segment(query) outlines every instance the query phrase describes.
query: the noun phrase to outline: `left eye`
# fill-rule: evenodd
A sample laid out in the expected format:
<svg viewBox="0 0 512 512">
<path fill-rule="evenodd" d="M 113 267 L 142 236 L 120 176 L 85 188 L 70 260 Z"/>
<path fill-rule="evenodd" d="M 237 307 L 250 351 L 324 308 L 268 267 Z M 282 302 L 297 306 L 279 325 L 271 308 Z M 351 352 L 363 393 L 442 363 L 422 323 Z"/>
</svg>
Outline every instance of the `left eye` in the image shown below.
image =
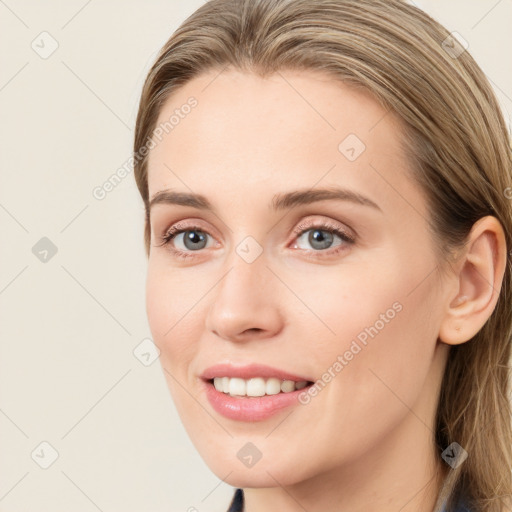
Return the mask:
<svg viewBox="0 0 512 512">
<path fill-rule="evenodd" d="M 331 248 L 335 237 L 339 238 L 343 242 L 337 244 L 337 246 L 344 242 L 348 243 L 353 241 L 346 234 L 336 229 L 326 229 L 319 227 L 314 227 L 302 231 L 300 235 L 297 239 L 299 241 L 305 238 L 308 244 L 316 250 L 323 250 Z"/>
</svg>

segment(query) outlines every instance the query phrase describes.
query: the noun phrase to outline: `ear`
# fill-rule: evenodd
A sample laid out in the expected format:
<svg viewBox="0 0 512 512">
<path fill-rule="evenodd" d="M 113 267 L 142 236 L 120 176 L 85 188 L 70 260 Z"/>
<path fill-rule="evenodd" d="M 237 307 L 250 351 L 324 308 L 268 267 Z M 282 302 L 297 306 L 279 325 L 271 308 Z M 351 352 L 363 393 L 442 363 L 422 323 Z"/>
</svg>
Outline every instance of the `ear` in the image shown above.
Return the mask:
<svg viewBox="0 0 512 512">
<path fill-rule="evenodd" d="M 497 303 L 502 284 L 507 261 L 507 250 L 504 232 L 501 224 L 495 216 L 487 216 L 478 220 L 473 226 L 463 250 L 452 267 L 454 274 L 449 278 L 453 280 L 453 286 L 447 299 L 447 305 L 440 327 L 439 340 L 450 345 L 456 345 L 466 342 L 479 332 L 493 312 Z"/>
</svg>

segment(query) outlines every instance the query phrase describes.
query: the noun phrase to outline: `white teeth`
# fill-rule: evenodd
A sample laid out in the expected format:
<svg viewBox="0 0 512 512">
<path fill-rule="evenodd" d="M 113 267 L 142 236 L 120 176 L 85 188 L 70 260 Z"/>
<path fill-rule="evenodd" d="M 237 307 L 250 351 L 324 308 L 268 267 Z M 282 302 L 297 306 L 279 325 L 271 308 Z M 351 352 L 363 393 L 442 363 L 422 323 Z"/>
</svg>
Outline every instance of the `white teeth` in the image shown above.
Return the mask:
<svg viewBox="0 0 512 512">
<path fill-rule="evenodd" d="M 245 395 L 246 393 L 246 382 L 244 379 L 236 378 L 232 378 L 229 382 L 229 394 L 233 396 L 234 395 Z"/>
<path fill-rule="evenodd" d="M 301 389 L 307 386 L 307 381 L 296 382 L 291 380 L 280 380 L 276 378 L 272 378 L 266 379 L 257 377 L 245 380 L 240 378 L 216 377 L 213 380 L 214 386 L 216 390 L 234 396 L 242 396 L 257 397 L 267 395 L 274 395 L 282 392 L 286 393 Z"/>
<path fill-rule="evenodd" d="M 272 395 L 277 394 L 281 392 L 281 382 L 279 379 L 275 378 L 269 378 L 266 383 L 266 387 L 265 392 L 268 395 Z"/>
<path fill-rule="evenodd" d="M 253 378 L 246 381 L 246 394 L 249 396 L 261 396 L 265 395 L 266 387 L 265 380 L 261 378 Z"/>
</svg>

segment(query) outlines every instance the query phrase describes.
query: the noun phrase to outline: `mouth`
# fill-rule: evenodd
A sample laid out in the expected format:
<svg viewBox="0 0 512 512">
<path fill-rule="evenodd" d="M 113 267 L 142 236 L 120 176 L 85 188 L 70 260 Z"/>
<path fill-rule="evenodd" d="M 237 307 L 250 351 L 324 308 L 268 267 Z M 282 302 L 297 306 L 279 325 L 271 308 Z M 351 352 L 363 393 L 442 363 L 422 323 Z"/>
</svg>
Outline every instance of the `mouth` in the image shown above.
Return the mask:
<svg viewBox="0 0 512 512">
<path fill-rule="evenodd" d="M 311 381 L 296 381 L 273 378 L 264 379 L 259 377 L 250 378 L 246 381 L 240 378 L 215 377 L 201 379 L 204 384 L 204 390 L 206 397 L 214 411 L 231 420 L 246 422 L 264 421 L 286 408 L 309 403 L 301 400 L 301 396 L 315 383 Z"/>
</svg>

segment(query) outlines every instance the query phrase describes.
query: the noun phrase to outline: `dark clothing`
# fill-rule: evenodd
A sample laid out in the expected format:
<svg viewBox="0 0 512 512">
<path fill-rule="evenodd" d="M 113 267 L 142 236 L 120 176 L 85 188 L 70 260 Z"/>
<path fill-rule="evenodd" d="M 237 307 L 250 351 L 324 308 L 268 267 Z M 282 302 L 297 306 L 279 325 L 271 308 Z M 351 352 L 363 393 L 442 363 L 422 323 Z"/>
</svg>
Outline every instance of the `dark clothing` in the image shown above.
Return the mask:
<svg viewBox="0 0 512 512">
<path fill-rule="evenodd" d="M 227 512 L 243 512 L 244 508 L 244 498 L 243 489 L 238 488 L 240 489 L 236 489 L 233 497 L 231 503 Z"/>
<path fill-rule="evenodd" d="M 244 512 L 244 496 L 243 489 L 236 489 L 233 497 L 231 503 L 227 512 Z M 466 508 L 462 502 L 461 502 L 458 507 L 456 512 L 471 512 L 469 508 Z M 445 510 L 443 507 L 443 511 Z"/>
</svg>

